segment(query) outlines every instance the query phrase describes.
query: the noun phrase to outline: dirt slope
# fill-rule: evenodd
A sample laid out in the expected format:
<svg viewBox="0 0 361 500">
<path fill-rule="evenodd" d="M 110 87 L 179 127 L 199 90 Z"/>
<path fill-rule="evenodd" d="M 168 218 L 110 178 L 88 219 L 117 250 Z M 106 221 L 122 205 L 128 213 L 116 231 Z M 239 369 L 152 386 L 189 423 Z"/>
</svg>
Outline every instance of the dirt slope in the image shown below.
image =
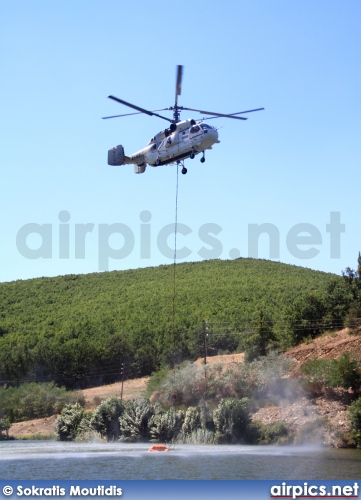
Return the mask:
<svg viewBox="0 0 361 500">
<path fill-rule="evenodd" d="M 287 424 L 296 435 L 296 440 L 309 439 L 316 440 L 324 445 L 339 447 L 344 446 L 340 437 L 349 427 L 349 421 L 347 415 L 348 409 L 351 399 L 351 395 L 347 390 L 339 389 L 333 392 L 332 398 L 318 397 L 312 400 L 301 395 L 294 403 L 289 405 L 269 406 L 258 410 L 253 416 L 253 420 L 258 420 L 265 424 L 281 421 Z M 323 335 L 308 343 L 304 343 L 287 351 L 287 355 L 296 361 L 297 365 L 296 372 L 304 362 L 310 359 L 340 359 L 344 353 L 349 353 L 351 358 L 361 361 L 361 331 L 356 335 L 350 335 L 347 328 L 337 332 Z M 304 430 L 308 428 L 309 436 Z"/>
<path fill-rule="evenodd" d="M 38 434 L 47 435 L 55 434 L 55 426 L 57 415 L 43 419 L 36 419 L 24 422 L 14 423 L 9 430 L 9 435 L 16 438 L 27 437 Z M 94 409 L 101 401 L 113 396 L 120 397 L 121 391 L 121 382 L 113 384 L 83 390 L 82 392 L 85 398 L 85 407 L 88 411 Z M 141 378 L 132 380 L 124 381 L 123 392 L 123 399 L 128 400 L 137 398 L 145 391 L 148 377 Z"/>
<path fill-rule="evenodd" d="M 122 389 L 122 382 L 83 390 L 82 392 L 85 398 L 86 405 L 86 409 L 94 409 L 101 401 L 114 396 L 120 398 Z M 142 395 L 146 388 L 146 384 L 149 378 L 147 377 L 124 381 L 123 388 L 123 400 L 129 400 L 134 399 Z"/>
<path fill-rule="evenodd" d="M 221 355 L 209 357 L 206 358 L 206 363 L 211 365 L 212 364 L 221 363 L 226 366 L 226 365 L 241 363 L 244 361 L 244 353 L 237 353 L 239 354 Z M 204 358 L 202 357 L 203 358 L 198 358 L 194 363 L 200 365 L 204 363 Z"/>
<path fill-rule="evenodd" d="M 304 343 L 294 348 L 287 351 L 287 355 L 293 358 L 301 365 L 308 359 L 322 358 L 327 359 L 339 359 L 345 353 L 349 353 L 351 357 L 360 361 L 361 361 L 361 330 L 360 328 L 356 335 L 350 335 L 349 330 L 346 328 L 341 331 L 324 335 L 315 339 L 309 343 Z"/>
<path fill-rule="evenodd" d="M 15 438 L 21 438 L 28 437 L 36 435 L 44 435 L 49 436 L 55 434 L 55 423 L 57 418 L 57 414 L 53 416 L 41 419 L 36 419 L 23 422 L 14 423 L 11 427 L 9 431 L 9 436 Z"/>
</svg>

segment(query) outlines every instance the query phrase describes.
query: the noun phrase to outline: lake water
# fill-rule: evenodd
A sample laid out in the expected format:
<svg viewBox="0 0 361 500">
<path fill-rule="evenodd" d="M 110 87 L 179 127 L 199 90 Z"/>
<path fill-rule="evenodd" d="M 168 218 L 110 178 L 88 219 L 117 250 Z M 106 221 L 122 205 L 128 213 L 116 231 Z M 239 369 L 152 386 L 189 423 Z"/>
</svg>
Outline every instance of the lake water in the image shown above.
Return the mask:
<svg viewBox="0 0 361 500">
<path fill-rule="evenodd" d="M 259 446 L 225 445 L 221 446 L 205 445 L 177 445 L 167 453 L 148 453 L 149 444 L 100 443 L 68 443 L 49 441 L 9 441 L 0 443 L 0 479 L 25 480 L 43 479 L 54 480 L 92 480 L 96 479 L 109 480 L 119 479 L 128 480 L 146 479 L 150 480 L 195 479 L 227 480 L 262 479 L 361 479 L 361 450 L 325 449 L 319 447 Z"/>
</svg>

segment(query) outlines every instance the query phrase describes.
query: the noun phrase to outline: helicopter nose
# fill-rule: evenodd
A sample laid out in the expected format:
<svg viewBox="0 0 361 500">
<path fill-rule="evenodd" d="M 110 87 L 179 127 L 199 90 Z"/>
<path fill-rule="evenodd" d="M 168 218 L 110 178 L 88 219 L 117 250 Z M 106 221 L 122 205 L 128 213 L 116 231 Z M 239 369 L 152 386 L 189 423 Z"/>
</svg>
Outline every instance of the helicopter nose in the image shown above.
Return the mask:
<svg viewBox="0 0 361 500">
<path fill-rule="evenodd" d="M 214 128 L 213 128 L 209 131 L 210 135 L 215 142 L 218 140 L 218 131 Z"/>
</svg>

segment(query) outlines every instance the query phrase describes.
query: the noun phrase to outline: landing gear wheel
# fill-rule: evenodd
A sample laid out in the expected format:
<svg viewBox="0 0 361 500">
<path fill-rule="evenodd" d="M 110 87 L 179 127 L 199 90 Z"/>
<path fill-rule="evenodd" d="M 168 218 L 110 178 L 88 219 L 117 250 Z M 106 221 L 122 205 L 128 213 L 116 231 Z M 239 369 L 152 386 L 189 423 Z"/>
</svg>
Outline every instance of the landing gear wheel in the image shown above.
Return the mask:
<svg viewBox="0 0 361 500">
<path fill-rule="evenodd" d="M 184 175 L 187 173 L 187 169 L 184 167 L 183 167 L 181 173 L 182 171 L 183 176 Z"/>
<path fill-rule="evenodd" d="M 205 161 L 205 157 L 202 157 L 200 160 L 201 163 L 204 163 Z"/>
<path fill-rule="evenodd" d="M 195 157 L 195 155 L 193 151 L 190 155 L 190 159 L 194 159 Z"/>
<path fill-rule="evenodd" d="M 160 160 L 158 159 L 155 161 L 155 165 L 158 166 L 160 165 Z"/>
</svg>

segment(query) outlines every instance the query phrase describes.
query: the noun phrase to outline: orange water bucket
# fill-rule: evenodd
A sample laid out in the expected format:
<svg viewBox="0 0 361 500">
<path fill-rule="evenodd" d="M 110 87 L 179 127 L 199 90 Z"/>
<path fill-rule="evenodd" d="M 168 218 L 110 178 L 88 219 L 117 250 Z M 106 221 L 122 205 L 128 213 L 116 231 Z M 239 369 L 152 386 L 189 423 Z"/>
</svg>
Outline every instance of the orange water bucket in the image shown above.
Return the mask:
<svg viewBox="0 0 361 500">
<path fill-rule="evenodd" d="M 154 445 L 147 451 L 156 452 L 167 452 L 170 450 L 164 445 Z"/>
</svg>

